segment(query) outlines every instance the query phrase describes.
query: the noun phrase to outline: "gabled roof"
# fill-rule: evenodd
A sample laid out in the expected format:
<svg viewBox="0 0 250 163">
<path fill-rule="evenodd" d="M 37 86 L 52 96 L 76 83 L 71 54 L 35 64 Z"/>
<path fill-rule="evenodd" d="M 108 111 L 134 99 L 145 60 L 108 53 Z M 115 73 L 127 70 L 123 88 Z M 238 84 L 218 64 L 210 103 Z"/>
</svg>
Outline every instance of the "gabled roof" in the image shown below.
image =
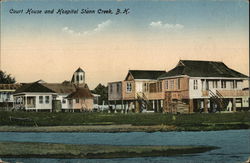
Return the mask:
<svg viewBox="0 0 250 163">
<path fill-rule="evenodd" d="M 66 97 L 70 99 L 74 99 L 78 98 L 80 99 L 87 98 L 93 98 L 93 96 L 88 88 L 80 87 L 75 89 L 77 90 Z"/>
<path fill-rule="evenodd" d="M 52 90 L 56 93 L 64 94 L 68 94 L 74 92 L 76 89 L 74 84 L 70 83 L 42 83 L 42 85 Z"/>
<path fill-rule="evenodd" d="M 24 84 L 22 86 L 17 89 L 14 93 L 29 92 L 38 92 L 51 93 L 55 93 L 54 91 L 48 88 L 37 82 L 32 83 Z"/>
<path fill-rule="evenodd" d="M 161 75 L 165 73 L 166 73 L 166 71 L 154 70 L 129 70 L 127 77 L 126 75 L 126 80 L 130 73 L 132 75 L 134 79 L 156 79 Z"/>
<path fill-rule="evenodd" d="M 74 72 L 84 72 L 80 67 Z"/>
<path fill-rule="evenodd" d="M 192 77 L 217 77 L 236 78 L 247 78 L 247 76 L 228 67 L 222 62 L 208 61 L 187 60 L 186 60 L 180 60 L 176 67 L 173 69 L 160 76 L 159 78 L 162 78 L 174 76 L 186 75 Z"/>
</svg>

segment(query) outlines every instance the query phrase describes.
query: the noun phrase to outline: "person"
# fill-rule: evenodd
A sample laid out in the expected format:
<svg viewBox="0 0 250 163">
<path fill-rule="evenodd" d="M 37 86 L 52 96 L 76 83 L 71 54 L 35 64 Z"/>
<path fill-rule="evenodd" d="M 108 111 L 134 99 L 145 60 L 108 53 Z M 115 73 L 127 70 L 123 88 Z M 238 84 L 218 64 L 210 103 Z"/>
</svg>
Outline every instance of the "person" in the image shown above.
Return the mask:
<svg viewBox="0 0 250 163">
<path fill-rule="evenodd" d="M 203 108 L 201 106 L 199 110 L 201 110 L 198 112 L 202 113 L 203 112 Z"/>
<path fill-rule="evenodd" d="M 217 104 L 214 104 L 213 111 L 214 112 L 218 111 L 217 110 Z"/>
<path fill-rule="evenodd" d="M 227 111 L 231 112 L 232 110 L 232 104 L 231 100 L 230 100 L 227 106 Z"/>
</svg>

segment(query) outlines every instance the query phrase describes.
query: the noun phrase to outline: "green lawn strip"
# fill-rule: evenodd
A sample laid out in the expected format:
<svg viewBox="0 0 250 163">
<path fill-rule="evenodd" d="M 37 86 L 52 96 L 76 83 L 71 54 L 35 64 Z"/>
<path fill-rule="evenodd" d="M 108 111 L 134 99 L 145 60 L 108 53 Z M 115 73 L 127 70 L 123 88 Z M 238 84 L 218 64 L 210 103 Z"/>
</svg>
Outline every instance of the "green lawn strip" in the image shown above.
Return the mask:
<svg viewBox="0 0 250 163">
<path fill-rule="evenodd" d="M 160 125 L 154 126 L 141 126 L 123 125 L 87 125 L 83 126 L 43 126 L 39 127 L 25 126 L 0 126 L 0 132 L 148 132 L 167 131 L 175 131 L 176 127 L 174 126 L 164 126 Z"/>
<path fill-rule="evenodd" d="M 38 112 L 8 112 L 0 111 L 0 126 L 6 126 L 4 125 L 15 126 L 35 126 L 34 122 L 39 126 L 70 126 L 93 125 L 119 125 L 130 124 L 134 126 L 153 126 L 157 125 L 168 126 L 175 126 L 180 129 L 183 128 L 187 131 L 189 127 L 196 127 L 201 130 L 209 128 L 210 129 L 214 128 L 217 129 L 223 129 L 223 125 L 227 129 L 244 129 L 249 128 L 250 124 L 247 122 L 250 122 L 250 112 L 223 113 L 211 113 L 213 114 L 205 113 L 182 114 L 176 115 L 171 114 L 153 113 L 133 113 L 123 114 L 119 113 L 115 114 L 101 113 L 60 113 Z M 34 120 L 32 122 L 27 122 L 11 120 L 10 117 L 21 118 L 26 118 Z"/>
<path fill-rule="evenodd" d="M 31 157 L 40 158 L 119 158 L 142 157 L 165 156 L 199 153 L 206 152 L 212 150 L 217 149 L 217 147 L 211 146 L 122 146 L 100 145 L 79 145 L 65 144 L 43 143 L 30 143 L 8 142 L 0 142 L 0 157 L 20 157 L 27 158 Z"/>
</svg>

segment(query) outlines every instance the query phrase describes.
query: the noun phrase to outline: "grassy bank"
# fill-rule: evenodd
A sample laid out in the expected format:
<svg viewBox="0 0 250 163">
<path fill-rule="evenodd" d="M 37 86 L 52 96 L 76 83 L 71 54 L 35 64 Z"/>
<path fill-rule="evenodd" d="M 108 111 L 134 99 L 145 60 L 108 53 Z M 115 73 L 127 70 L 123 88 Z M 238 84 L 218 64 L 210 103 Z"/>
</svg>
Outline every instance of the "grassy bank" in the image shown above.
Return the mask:
<svg viewBox="0 0 250 163">
<path fill-rule="evenodd" d="M 40 143 L 28 143 L 6 142 L 0 142 L 0 157 L 13 157 L 15 158 L 20 157 L 24 157 L 28 158 L 32 157 L 39 158 L 121 158 L 142 157 L 165 156 L 169 156 L 187 154 L 200 153 L 212 150 L 218 148 L 211 146 L 122 146 L 100 145 L 80 145 L 62 144 Z"/>
<path fill-rule="evenodd" d="M 96 113 L 63 113 L 33 112 L 0 112 L 0 126 L 37 126 L 41 127 L 58 126 L 85 126 L 85 128 L 93 128 L 93 126 L 102 126 L 100 129 L 104 126 L 131 125 L 130 129 L 132 129 L 127 131 L 144 131 L 144 129 L 149 128 L 148 132 L 155 131 L 170 131 L 174 130 L 181 131 L 189 131 L 212 130 L 239 129 L 250 129 L 250 112 L 225 113 L 207 114 L 204 113 L 202 114 L 197 113 L 193 114 L 183 114 L 177 115 L 156 113 L 144 114 L 118 114 Z M 10 118 L 10 117 L 21 118 L 25 118 L 33 121 L 21 121 Z M 123 129 L 116 129 L 114 132 L 118 131 Z M 87 129 L 82 129 L 83 132 Z M 149 126 L 155 126 L 150 128 Z"/>
</svg>

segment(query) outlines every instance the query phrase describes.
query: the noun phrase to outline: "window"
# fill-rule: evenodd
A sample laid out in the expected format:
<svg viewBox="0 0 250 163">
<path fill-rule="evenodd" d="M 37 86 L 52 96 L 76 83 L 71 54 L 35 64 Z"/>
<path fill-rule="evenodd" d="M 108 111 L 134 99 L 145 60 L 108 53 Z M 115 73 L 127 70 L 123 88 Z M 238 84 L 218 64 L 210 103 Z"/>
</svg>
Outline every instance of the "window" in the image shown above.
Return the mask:
<svg viewBox="0 0 250 163">
<path fill-rule="evenodd" d="M 167 81 L 166 79 L 165 84 L 166 89 L 168 89 L 168 79 Z"/>
<path fill-rule="evenodd" d="M 162 83 L 160 82 L 158 82 L 158 92 L 161 92 L 162 90 Z"/>
<path fill-rule="evenodd" d="M 79 80 L 79 75 L 77 75 L 76 77 L 77 83 Z"/>
<path fill-rule="evenodd" d="M 196 90 L 198 89 L 198 81 L 197 80 L 193 80 L 193 89 Z"/>
<path fill-rule="evenodd" d="M 117 90 L 117 93 L 121 92 L 120 91 L 120 84 L 118 82 L 116 86 Z"/>
<path fill-rule="evenodd" d="M 43 96 L 39 96 L 39 103 L 42 104 L 43 102 Z"/>
<path fill-rule="evenodd" d="M 221 88 L 226 88 L 226 81 L 221 81 Z"/>
<path fill-rule="evenodd" d="M 237 81 L 231 81 L 230 84 L 230 88 L 237 88 Z"/>
<path fill-rule="evenodd" d="M 148 92 L 149 90 L 149 83 L 144 83 L 143 88 L 143 92 Z"/>
<path fill-rule="evenodd" d="M 50 100 L 50 97 L 49 96 L 45 96 L 45 103 L 48 104 Z"/>
<path fill-rule="evenodd" d="M 174 89 L 174 80 L 170 80 L 170 89 Z"/>
<path fill-rule="evenodd" d="M 110 84 L 110 93 L 114 92 L 113 91 L 113 86 L 114 85 Z"/>
<path fill-rule="evenodd" d="M 206 90 L 209 90 L 209 81 L 206 81 Z"/>
<path fill-rule="evenodd" d="M 66 99 L 64 97 L 62 100 L 63 105 L 64 104 L 66 103 Z"/>
<path fill-rule="evenodd" d="M 131 83 L 127 83 L 127 89 L 126 87 L 127 92 L 131 92 L 132 90 L 132 84 Z"/>
<path fill-rule="evenodd" d="M 180 89 L 180 77 L 179 79 L 178 77 L 177 82 L 178 89 Z"/>
<path fill-rule="evenodd" d="M 234 81 L 230 81 L 230 88 L 233 89 L 234 87 Z"/>
<path fill-rule="evenodd" d="M 79 104 L 79 99 L 78 98 L 75 100 L 77 104 L 78 102 Z"/>
<path fill-rule="evenodd" d="M 213 81 L 212 84 L 213 84 L 213 88 L 217 88 L 218 86 L 217 81 Z"/>
<path fill-rule="evenodd" d="M 81 80 L 83 80 L 83 76 L 81 75 L 80 74 Z"/>
</svg>

